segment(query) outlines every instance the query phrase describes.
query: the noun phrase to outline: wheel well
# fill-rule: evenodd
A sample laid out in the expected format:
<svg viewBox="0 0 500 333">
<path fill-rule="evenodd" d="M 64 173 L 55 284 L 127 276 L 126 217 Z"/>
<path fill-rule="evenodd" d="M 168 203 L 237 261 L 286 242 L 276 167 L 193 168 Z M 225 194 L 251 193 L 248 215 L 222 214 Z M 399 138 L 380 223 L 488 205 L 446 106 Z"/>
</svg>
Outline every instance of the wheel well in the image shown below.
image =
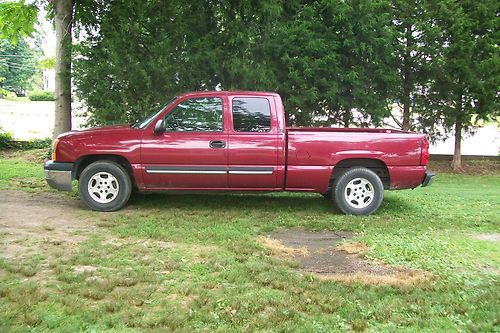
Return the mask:
<svg viewBox="0 0 500 333">
<path fill-rule="evenodd" d="M 75 170 L 74 178 L 78 180 L 81 174 L 86 167 L 91 164 L 97 161 L 112 161 L 120 165 L 125 169 L 129 176 L 131 180 L 134 189 L 137 188 L 135 179 L 131 165 L 127 159 L 122 156 L 118 155 L 88 155 L 79 158 L 74 165 L 76 165 Z"/>
<path fill-rule="evenodd" d="M 351 159 L 345 159 L 341 161 L 334 166 L 333 171 L 331 176 L 328 190 L 331 190 L 334 180 L 347 170 L 353 167 L 364 167 L 369 169 L 376 173 L 380 178 L 384 186 L 384 189 L 390 189 L 390 178 L 388 169 L 385 163 L 381 161 L 376 159 L 364 158 L 355 158 Z"/>
</svg>

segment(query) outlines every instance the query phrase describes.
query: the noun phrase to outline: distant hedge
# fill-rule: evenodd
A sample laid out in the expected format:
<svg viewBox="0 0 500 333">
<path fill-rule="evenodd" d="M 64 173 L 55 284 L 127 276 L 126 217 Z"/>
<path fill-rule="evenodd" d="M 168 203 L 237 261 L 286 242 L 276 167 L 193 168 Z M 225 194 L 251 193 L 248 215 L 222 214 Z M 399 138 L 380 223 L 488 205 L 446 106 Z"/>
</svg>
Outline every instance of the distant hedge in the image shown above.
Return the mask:
<svg viewBox="0 0 500 333">
<path fill-rule="evenodd" d="M 11 149 L 24 150 L 35 149 L 50 148 L 53 141 L 49 138 L 41 139 L 35 139 L 27 141 L 19 141 L 14 139 L 11 133 L 5 132 L 0 132 L 0 150 Z"/>
<path fill-rule="evenodd" d="M 30 101 L 53 101 L 55 100 L 54 93 L 53 91 L 34 91 L 30 93 L 28 97 Z"/>
</svg>

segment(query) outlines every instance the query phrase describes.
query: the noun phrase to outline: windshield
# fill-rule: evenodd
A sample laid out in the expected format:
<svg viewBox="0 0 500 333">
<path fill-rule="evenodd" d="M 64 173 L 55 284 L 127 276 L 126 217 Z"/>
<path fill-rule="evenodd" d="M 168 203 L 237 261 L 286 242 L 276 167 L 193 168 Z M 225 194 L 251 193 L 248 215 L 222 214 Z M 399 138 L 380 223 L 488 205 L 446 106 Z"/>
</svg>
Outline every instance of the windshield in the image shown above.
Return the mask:
<svg viewBox="0 0 500 333">
<path fill-rule="evenodd" d="M 136 128 L 143 129 L 149 125 L 165 108 L 174 102 L 177 98 L 178 97 L 174 97 L 165 104 L 157 111 L 152 114 L 142 121 L 135 124 L 131 127 Z"/>
</svg>

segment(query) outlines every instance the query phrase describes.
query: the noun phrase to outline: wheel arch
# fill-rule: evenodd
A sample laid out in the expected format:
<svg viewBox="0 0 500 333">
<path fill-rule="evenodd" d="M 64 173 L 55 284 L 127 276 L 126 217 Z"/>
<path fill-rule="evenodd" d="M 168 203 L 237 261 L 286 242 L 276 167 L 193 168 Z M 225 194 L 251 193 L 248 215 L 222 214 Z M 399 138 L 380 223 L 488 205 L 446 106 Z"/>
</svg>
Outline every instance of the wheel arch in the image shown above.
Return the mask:
<svg viewBox="0 0 500 333">
<path fill-rule="evenodd" d="M 78 180 L 81 174 L 86 167 L 91 164 L 97 161 L 111 161 L 116 163 L 123 167 L 129 176 L 132 183 L 133 188 L 137 190 L 137 185 L 131 165 L 129 161 L 124 157 L 120 155 L 108 154 L 97 154 L 93 155 L 89 155 L 81 156 L 75 163 L 74 173 L 73 178 Z"/>
<path fill-rule="evenodd" d="M 347 170 L 354 167 L 364 167 L 371 170 L 376 173 L 379 178 L 380 178 L 385 189 L 390 189 L 390 176 L 389 171 L 386 164 L 382 160 L 374 158 L 347 158 L 338 162 L 333 168 L 332 173 L 330 179 L 328 190 L 331 191 L 334 181 L 342 174 Z"/>
</svg>

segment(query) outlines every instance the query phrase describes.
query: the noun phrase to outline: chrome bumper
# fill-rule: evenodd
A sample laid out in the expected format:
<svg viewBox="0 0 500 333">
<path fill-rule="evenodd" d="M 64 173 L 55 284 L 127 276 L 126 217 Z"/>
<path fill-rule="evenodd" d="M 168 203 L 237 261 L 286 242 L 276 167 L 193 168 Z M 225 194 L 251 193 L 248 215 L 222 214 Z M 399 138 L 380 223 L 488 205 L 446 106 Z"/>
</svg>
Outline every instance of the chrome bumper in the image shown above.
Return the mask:
<svg viewBox="0 0 500 333">
<path fill-rule="evenodd" d="M 48 184 L 53 188 L 63 191 L 72 191 L 72 182 L 73 178 L 72 174 L 73 170 L 73 163 L 63 163 L 59 162 L 47 161 L 44 166 L 45 178 Z"/>
<path fill-rule="evenodd" d="M 436 174 L 433 172 L 428 171 L 430 172 L 426 172 L 424 179 L 421 186 L 424 187 L 431 185 L 433 181 L 433 179 Z"/>
</svg>

